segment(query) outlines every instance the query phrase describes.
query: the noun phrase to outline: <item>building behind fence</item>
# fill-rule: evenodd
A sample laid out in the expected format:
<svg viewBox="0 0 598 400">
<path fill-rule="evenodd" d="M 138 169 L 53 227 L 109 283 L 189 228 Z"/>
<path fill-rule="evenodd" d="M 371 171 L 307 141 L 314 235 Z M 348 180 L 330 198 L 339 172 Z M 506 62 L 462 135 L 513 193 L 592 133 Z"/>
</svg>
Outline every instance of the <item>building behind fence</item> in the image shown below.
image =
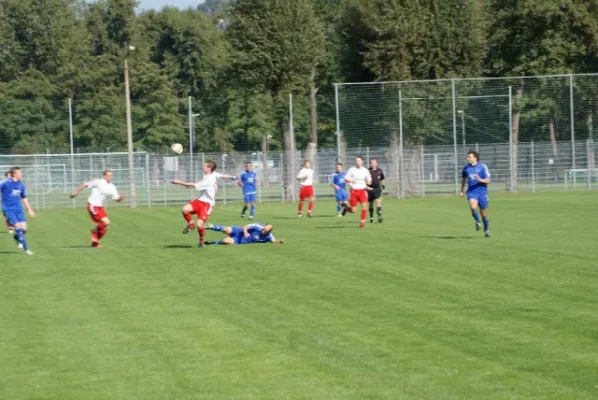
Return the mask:
<svg viewBox="0 0 598 400">
<path fill-rule="evenodd" d="M 468 150 L 478 151 L 492 173 L 491 191 L 525 192 L 597 189 L 598 171 L 595 164 L 596 147 L 594 122 L 598 117 L 598 74 L 539 77 L 484 79 L 465 79 L 357 84 L 340 84 L 336 86 L 337 147 L 310 153 L 298 151 L 288 158 L 281 151 L 268 151 L 188 154 L 179 156 L 162 152 L 135 152 L 133 159 L 134 182 L 130 183 L 128 153 L 93 153 L 18 155 L 0 155 L 0 170 L 17 164 L 23 168 L 33 205 L 38 208 L 75 207 L 86 199 L 69 200 L 68 193 L 81 182 L 100 176 L 104 169 L 113 169 L 116 184 L 124 195 L 132 196 L 140 206 L 164 206 L 178 204 L 191 198 L 194 193 L 169 184 L 172 179 L 193 180 L 200 177 L 203 161 L 210 159 L 217 161 L 219 171 L 240 174 L 246 161 L 252 161 L 260 182 L 258 201 L 296 200 L 298 188 L 287 183 L 304 158 L 312 159 L 317 176 L 316 195 L 319 199 L 334 197 L 329 182 L 339 158 L 349 167 L 358 154 L 366 159 L 377 158 L 387 177 L 387 196 L 401 197 L 455 194 L 459 190 L 461 170 Z M 242 201 L 241 190 L 232 182 L 223 180 L 218 192 L 218 201 L 225 203 Z M 266 137 L 275 132 L 263 132 Z"/>
</svg>

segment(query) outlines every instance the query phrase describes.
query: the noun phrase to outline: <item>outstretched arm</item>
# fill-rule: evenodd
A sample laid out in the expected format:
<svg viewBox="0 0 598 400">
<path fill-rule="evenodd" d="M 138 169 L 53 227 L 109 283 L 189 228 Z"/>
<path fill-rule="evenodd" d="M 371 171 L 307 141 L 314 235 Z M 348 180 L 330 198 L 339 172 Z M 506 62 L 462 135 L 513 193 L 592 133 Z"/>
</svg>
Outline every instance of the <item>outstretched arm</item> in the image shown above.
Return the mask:
<svg viewBox="0 0 598 400">
<path fill-rule="evenodd" d="M 72 199 L 76 197 L 78 195 L 87 187 L 87 183 L 82 183 L 75 191 L 71 193 L 69 197 Z"/>
<path fill-rule="evenodd" d="M 171 181 L 172 184 L 177 185 L 183 186 L 189 188 L 193 188 L 195 187 L 195 183 L 190 183 L 181 181 L 181 180 L 176 179 Z"/>
<path fill-rule="evenodd" d="M 280 240 L 276 239 L 271 242 L 274 244 L 284 244 L 285 242 L 284 240 Z"/>
</svg>

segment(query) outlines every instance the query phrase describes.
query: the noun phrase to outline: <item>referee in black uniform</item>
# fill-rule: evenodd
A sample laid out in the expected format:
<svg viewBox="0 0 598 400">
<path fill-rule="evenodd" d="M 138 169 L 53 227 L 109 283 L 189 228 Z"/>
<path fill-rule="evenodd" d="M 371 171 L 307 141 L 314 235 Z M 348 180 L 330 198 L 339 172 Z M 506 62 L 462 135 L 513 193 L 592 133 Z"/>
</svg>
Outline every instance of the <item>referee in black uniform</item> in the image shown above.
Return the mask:
<svg viewBox="0 0 598 400">
<path fill-rule="evenodd" d="M 371 158 L 370 163 L 369 172 L 371 176 L 371 183 L 370 188 L 372 189 L 368 191 L 369 210 L 370 218 L 370 223 L 374 223 L 374 201 L 376 204 L 376 210 L 379 223 L 383 222 L 382 211 L 382 194 L 385 187 L 384 184 L 384 178 L 385 180 L 384 172 L 378 166 L 376 158 Z"/>
</svg>

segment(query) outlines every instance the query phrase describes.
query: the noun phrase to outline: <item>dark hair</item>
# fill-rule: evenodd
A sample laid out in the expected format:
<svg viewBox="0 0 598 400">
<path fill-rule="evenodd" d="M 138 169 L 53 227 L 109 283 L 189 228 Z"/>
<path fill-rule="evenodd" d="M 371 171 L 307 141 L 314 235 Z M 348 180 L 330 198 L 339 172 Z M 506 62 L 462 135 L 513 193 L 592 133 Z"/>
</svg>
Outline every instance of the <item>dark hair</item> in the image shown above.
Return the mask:
<svg viewBox="0 0 598 400">
<path fill-rule="evenodd" d="M 372 158 L 368 161 L 372 162 L 370 161 L 376 161 L 377 163 L 377 159 L 376 158 Z"/>
<path fill-rule="evenodd" d="M 207 164 L 211 171 L 212 172 L 216 171 L 217 165 L 213 160 L 208 160 L 204 163 Z"/>
<path fill-rule="evenodd" d="M 103 171 L 103 176 L 105 176 L 109 173 L 112 173 L 112 170 L 108 169 L 107 169 Z"/>
<path fill-rule="evenodd" d="M 339 162 L 336 164 L 339 166 L 343 166 L 343 164 Z"/>
<path fill-rule="evenodd" d="M 356 156 L 356 158 L 358 158 L 362 160 L 363 162 L 364 158 L 360 155 Z"/>
<path fill-rule="evenodd" d="M 11 177 L 12 177 L 12 173 L 10 170 L 5 172 L 5 176 L 6 178 Z"/>
<path fill-rule="evenodd" d="M 469 151 L 468 154 L 469 156 L 470 154 L 473 155 L 476 159 L 476 161 L 479 161 L 480 159 L 479 153 L 475 151 Z"/>
<path fill-rule="evenodd" d="M 253 165 L 252 164 L 252 162 L 250 161 L 246 161 L 246 165 L 249 164 Z"/>
<path fill-rule="evenodd" d="M 304 164 L 308 162 L 311 164 L 311 161 L 307 159 L 305 160 L 304 160 L 303 164 Z"/>
<path fill-rule="evenodd" d="M 14 173 L 17 171 L 21 170 L 21 168 L 16 166 L 14 167 L 12 167 L 10 171 L 11 176 L 14 176 Z"/>
</svg>

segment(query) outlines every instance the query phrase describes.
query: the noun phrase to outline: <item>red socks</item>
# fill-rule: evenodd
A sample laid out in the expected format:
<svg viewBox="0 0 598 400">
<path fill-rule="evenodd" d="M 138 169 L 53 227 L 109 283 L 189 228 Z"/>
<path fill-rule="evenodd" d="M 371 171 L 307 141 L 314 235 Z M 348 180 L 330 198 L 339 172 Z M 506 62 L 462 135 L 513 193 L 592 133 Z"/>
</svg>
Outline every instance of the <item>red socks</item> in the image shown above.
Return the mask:
<svg viewBox="0 0 598 400">
<path fill-rule="evenodd" d="M 361 220 L 364 221 L 367 215 L 367 213 L 366 209 L 362 209 L 360 215 Z"/>
<path fill-rule="evenodd" d="M 311 213 L 313 208 L 314 203 L 310 201 L 308 205 L 308 212 Z"/>
<path fill-rule="evenodd" d="M 98 239 L 98 240 L 102 238 L 106 234 L 107 230 L 107 226 L 103 223 L 99 223 L 97 226 L 96 231 Z"/>
<path fill-rule="evenodd" d="M 298 210 L 299 214 L 301 214 L 303 207 L 303 202 L 299 202 L 298 205 Z"/>
<path fill-rule="evenodd" d="M 201 226 L 203 227 L 199 227 L 198 229 L 200 241 L 200 243 L 203 243 L 205 234 L 205 227 Z"/>
</svg>

